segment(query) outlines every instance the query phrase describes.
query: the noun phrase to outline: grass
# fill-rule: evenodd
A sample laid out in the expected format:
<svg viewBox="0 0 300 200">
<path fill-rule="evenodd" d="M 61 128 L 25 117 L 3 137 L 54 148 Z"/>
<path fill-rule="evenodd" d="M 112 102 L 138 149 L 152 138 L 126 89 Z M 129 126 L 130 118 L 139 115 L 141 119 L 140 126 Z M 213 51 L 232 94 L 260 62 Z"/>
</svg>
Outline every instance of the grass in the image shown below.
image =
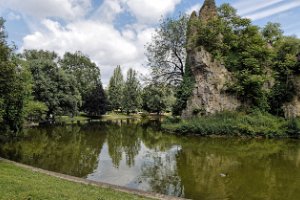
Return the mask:
<svg viewBox="0 0 300 200">
<path fill-rule="evenodd" d="M 111 112 L 107 114 L 100 117 L 97 117 L 92 120 L 100 120 L 104 121 L 111 120 L 117 120 L 134 119 L 150 118 L 153 119 L 157 118 L 160 116 L 148 114 L 132 114 L 128 115 L 123 113 L 119 113 Z M 68 116 L 61 116 L 57 119 L 59 123 L 61 123 L 69 125 L 79 122 L 83 124 L 88 122 L 91 119 L 89 118 L 83 114 L 80 115 L 76 116 L 73 118 L 72 118 Z M 170 114 L 167 114 L 163 116 L 170 116 Z"/>
<path fill-rule="evenodd" d="M 182 120 L 178 118 L 166 120 L 161 127 L 167 131 L 180 134 L 195 134 L 205 136 L 213 135 L 230 136 L 237 136 L 260 137 L 265 137 L 269 138 L 278 137 L 300 137 L 300 123 L 298 119 L 292 120 L 288 120 L 268 114 L 264 113 L 253 113 L 249 114 L 241 113 L 234 113 L 224 112 L 212 116 L 202 117 L 197 117 L 187 120 Z"/>
<path fill-rule="evenodd" d="M 0 199 L 7 200 L 45 200 L 43 199 L 52 200 L 118 200 L 123 199 L 121 200 L 146 199 L 141 197 L 125 193 L 115 191 L 111 189 L 106 189 L 93 186 L 70 182 L 56 178 L 16 166 L 13 164 L 5 162 L 0 160 Z"/>
<path fill-rule="evenodd" d="M 92 120 L 115 120 L 132 119 L 137 119 L 141 118 L 141 115 L 137 114 L 129 114 L 131 115 L 122 114 L 110 113 L 105 115 L 104 115 L 100 117 L 96 117 L 93 119 Z M 88 122 L 90 119 L 90 118 L 82 114 L 77 116 L 76 116 L 72 118 L 69 116 L 62 116 L 58 117 L 57 121 L 60 123 L 62 123 L 68 125 L 73 124 L 79 122 L 83 124 Z"/>
<path fill-rule="evenodd" d="M 103 121 L 104 120 L 114 120 L 129 119 L 140 119 L 141 117 L 141 115 L 139 114 L 132 114 L 128 115 L 120 113 L 121 114 L 114 113 L 110 113 L 106 115 L 105 115 L 102 116 Z"/>
</svg>

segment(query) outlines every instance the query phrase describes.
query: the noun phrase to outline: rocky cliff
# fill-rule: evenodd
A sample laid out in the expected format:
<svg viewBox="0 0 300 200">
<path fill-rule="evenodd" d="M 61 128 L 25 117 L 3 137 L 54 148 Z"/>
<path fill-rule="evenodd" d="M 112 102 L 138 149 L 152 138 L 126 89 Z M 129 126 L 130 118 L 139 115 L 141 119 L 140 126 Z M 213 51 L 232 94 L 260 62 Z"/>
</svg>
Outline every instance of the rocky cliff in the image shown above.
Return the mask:
<svg viewBox="0 0 300 200">
<path fill-rule="evenodd" d="M 188 31 L 187 66 L 190 68 L 195 81 L 193 92 L 187 103 L 187 108 L 183 112 L 183 117 L 186 118 L 196 115 L 204 115 L 213 114 L 222 111 L 231 111 L 235 110 L 241 106 L 241 103 L 236 96 L 226 93 L 226 85 L 234 80 L 232 75 L 219 61 L 215 60 L 209 52 L 205 50 L 205 47 L 196 47 L 192 44 L 194 43 L 193 38 L 197 33 L 197 28 L 193 27 L 191 22 Z M 202 22 L 212 19 L 217 16 L 217 8 L 214 0 L 206 0 L 198 16 L 195 11 L 191 16 L 191 21 L 198 20 Z"/>
<path fill-rule="evenodd" d="M 286 118 L 295 118 L 300 116 L 300 77 L 299 75 L 294 77 L 292 81 L 295 88 L 295 95 L 292 100 L 291 102 L 286 103 L 283 105 L 283 109 L 285 117 Z"/>
</svg>

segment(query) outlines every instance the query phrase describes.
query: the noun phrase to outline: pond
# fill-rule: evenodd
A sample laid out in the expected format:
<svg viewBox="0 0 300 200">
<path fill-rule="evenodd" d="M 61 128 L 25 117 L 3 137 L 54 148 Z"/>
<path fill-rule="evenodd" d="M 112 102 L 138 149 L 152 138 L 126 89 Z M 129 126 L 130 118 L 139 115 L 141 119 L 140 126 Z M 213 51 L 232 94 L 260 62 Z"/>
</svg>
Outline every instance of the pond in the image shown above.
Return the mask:
<svg viewBox="0 0 300 200">
<path fill-rule="evenodd" d="M 164 133 L 159 130 L 159 122 L 154 121 L 146 122 L 135 120 L 118 120 L 120 121 L 101 122 L 82 125 L 31 128 L 24 131 L 24 138 L 1 144 L 0 149 L 0 156 L 12 160 L 48 170 L 88 179 L 136 189 L 199 200 L 222 199 L 220 200 L 231 199 L 238 200 L 245 199 L 300 200 L 300 140 L 273 140 L 229 138 L 204 138 L 189 136 L 177 136 Z"/>
</svg>

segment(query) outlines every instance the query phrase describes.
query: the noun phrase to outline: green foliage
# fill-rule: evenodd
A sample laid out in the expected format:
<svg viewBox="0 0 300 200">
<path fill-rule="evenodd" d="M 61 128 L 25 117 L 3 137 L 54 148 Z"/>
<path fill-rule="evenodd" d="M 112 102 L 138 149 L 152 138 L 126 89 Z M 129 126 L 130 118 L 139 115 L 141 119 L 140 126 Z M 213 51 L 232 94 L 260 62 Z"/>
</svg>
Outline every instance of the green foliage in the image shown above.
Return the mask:
<svg viewBox="0 0 300 200">
<path fill-rule="evenodd" d="M 262 33 L 265 39 L 270 45 L 274 45 L 277 41 L 281 39 L 283 35 L 283 31 L 281 29 L 281 24 L 277 23 L 274 23 L 268 22 L 266 26 L 263 28 Z"/>
<path fill-rule="evenodd" d="M 26 50 L 24 53 L 24 56 L 28 62 L 29 68 L 32 74 L 33 80 L 33 95 L 35 100 L 38 101 L 43 102 L 47 105 L 48 109 L 47 115 L 48 119 L 52 116 L 55 117 L 56 115 L 69 114 L 75 115 L 77 112 L 81 104 L 81 96 L 77 87 L 76 86 L 76 79 L 71 73 L 66 73 L 63 69 L 58 67 L 57 61 L 57 56 L 54 52 L 30 50 Z"/>
<path fill-rule="evenodd" d="M 86 113 L 91 116 L 100 116 L 106 113 L 107 109 L 107 100 L 102 84 L 98 84 L 94 89 L 90 90 L 90 92 L 86 97 L 86 101 L 84 102 L 83 109 Z"/>
<path fill-rule="evenodd" d="M 287 134 L 291 137 L 298 137 L 299 139 L 300 135 L 300 122 L 299 118 L 295 118 L 297 119 L 291 119 L 288 121 L 287 128 Z"/>
<path fill-rule="evenodd" d="M 143 104 L 142 107 L 145 111 L 152 112 L 159 114 L 164 111 L 166 111 L 167 107 L 171 105 L 168 105 L 168 99 L 170 95 L 172 95 L 171 89 L 167 86 L 165 84 L 161 83 L 154 82 L 144 88 L 142 94 L 142 100 Z"/>
<path fill-rule="evenodd" d="M 0 123 L 3 123 L 2 129 L 11 130 L 9 131 L 18 132 L 22 128 L 23 120 L 23 109 L 25 97 L 24 85 L 23 78 L 22 74 L 23 74 L 22 70 L 18 67 L 16 62 L 14 61 L 12 55 L 14 49 L 10 48 L 6 41 L 6 36 L 4 30 L 5 30 L 4 25 L 4 20 L 0 17 Z"/>
<path fill-rule="evenodd" d="M 68 52 L 64 54 L 63 58 L 59 59 L 59 63 L 64 71 L 68 74 L 74 76 L 76 81 L 73 83 L 76 87 L 80 93 L 83 104 L 87 104 L 85 102 L 87 99 L 91 91 L 92 90 L 101 82 L 100 77 L 100 70 L 96 64 L 92 62 L 89 58 L 82 53 L 78 51 L 73 54 Z M 81 109 L 79 104 L 80 109 Z"/>
<path fill-rule="evenodd" d="M 124 90 L 124 80 L 121 68 L 122 67 L 118 66 L 117 67 L 114 71 L 113 75 L 110 80 L 108 88 L 108 97 L 110 105 L 112 110 L 116 110 L 121 109 L 122 111 L 123 88 Z"/>
<path fill-rule="evenodd" d="M 176 116 L 181 115 L 183 110 L 187 107 L 187 102 L 190 97 L 191 97 L 194 87 L 194 85 L 195 81 L 190 68 L 188 65 L 185 70 L 186 70 L 183 80 L 181 84 L 176 90 L 175 97 L 176 97 L 176 101 L 174 105 L 173 104 L 172 112 L 174 116 Z"/>
<path fill-rule="evenodd" d="M 272 90 L 270 97 L 271 113 L 278 115 L 283 115 L 282 107 L 284 103 L 290 102 L 296 94 L 294 81 L 295 82 L 296 78 L 299 74 L 299 60 L 296 58 L 300 51 L 300 39 L 293 37 L 287 37 L 283 36 L 278 40 L 274 44 L 273 50 L 274 52 L 273 65 L 273 69 L 275 72 L 275 85 Z"/>
<path fill-rule="evenodd" d="M 140 83 L 137 77 L 137 72 L 132 69 L 129 69 L 127 73 L 127 78 L 124 86 L 123 95 L 122 106 L 123 104 L 123 110 L 128 114 L 131 112 L 137 111 L 141 106 L 141 88 Z"/>
<path fill-rule="evenodd" d="M 26 105 L 24 109 L 25 115 L 25 119 L 28 121 L 35 122 L 39 122 L 43 120 L 44 120 L 46 114 L 48 110 L 48 108 L 45 103 L 36 101 L 29 101 Z"/>
<path fill-rule="evenodd" d="M 254 137 L 260 136 L 267 137 L 287 137 L 287 131 L 286 122 L 284 119 L 267 114 L 262 113 L 258 112 L 249 114 L 224 112 L 212 116 L 204 117 L 198 117 L 188 120 L 183 120 L 178 123 L 177 120 L 175 123 L 168 121 L 163 124 L 163 128 L 170 131 L 182 134 L 197 134 L 205 136 L 212 135 L 233 135 L 231 136 L 240 135 Z"/>
<path fill-rule="evenodd" d="M 228 84 L 228 91 L 237 95 L 244 104 L 253 109 L 258 109 L 262 111 L 268 111 L 270 110 L 274 113 L 278 113 L 284 102 L 288 101 L 293 92 L 293 84 L 292 75 L 299 72 L 299 60 L 296 58 L 300 51 L 300 40 L 294 37 L 284 37 L 283 32 L 280 28 L 280 24 L 274 23 L 268 23 L 261 31 L 259 27 L 253 25 L 249 19 L 242 18 L 237 15 L 237 11 L 228 4 L 223 4 L 218 10 L 218 17 L 202 21 L 197 18 L 191 18 L 189 25 L 189 29 L 194 29 L 195 34 L 191 34 L 192 38 L 190 44 L 192 48 L 203 47 L 212 54 L 214 58 L 225 64 L 226 68 L 234 75 L 235 81 Z M 267 86 L 270 79 L 276 78 L 275 88 L 270 88 L 274 85 Z M 289 98 L 284 100 L 285 95 Z M 274 74 L 276 77 L 269 77 Z M 272 70 L 275 72 L 270 74 Z M 271 104 L 275 104 L 274 108 Z"/>
</svg>

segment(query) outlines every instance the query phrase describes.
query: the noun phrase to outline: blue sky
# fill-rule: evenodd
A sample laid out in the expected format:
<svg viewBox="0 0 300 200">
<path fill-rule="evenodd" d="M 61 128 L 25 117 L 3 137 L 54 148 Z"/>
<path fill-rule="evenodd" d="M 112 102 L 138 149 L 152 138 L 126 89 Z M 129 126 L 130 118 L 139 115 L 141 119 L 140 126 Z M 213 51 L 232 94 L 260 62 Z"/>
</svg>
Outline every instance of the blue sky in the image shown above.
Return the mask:
<svg viewBox="0 0 300 200">
<path fill-rule="evenodd" d="M 157 25 L 162 16 L 175 16 L 181 13 L 188 13 L 201 7 L 203 0 L 0 0 L 0 15 L 6 19 L 6 29 L 9 36 L 9 41 L 13 41 L 19 48 L 19 52 L 25 49 L 42 49 L 53 50 L 57 52 L 61 55 L 68 50 L 72 52 L 79 50 L 88 56 L 101 67 L 102 74 L 102 80 L 106 84 L 113 70 L 116 65 L 121 65 L 124 70 L 132 67 L 144 74 L 148 73 L 146 62 L 144 46 L 150 41 Z M 254 24 L 262 26 L 269 21 L 281 23 L 286 35 L 295 35 L 300 36 L 300 0 L 217 0 L 216 4 L 229 3 L 237 9 L 239 14 L 252 19 Z"/>
</svg>

